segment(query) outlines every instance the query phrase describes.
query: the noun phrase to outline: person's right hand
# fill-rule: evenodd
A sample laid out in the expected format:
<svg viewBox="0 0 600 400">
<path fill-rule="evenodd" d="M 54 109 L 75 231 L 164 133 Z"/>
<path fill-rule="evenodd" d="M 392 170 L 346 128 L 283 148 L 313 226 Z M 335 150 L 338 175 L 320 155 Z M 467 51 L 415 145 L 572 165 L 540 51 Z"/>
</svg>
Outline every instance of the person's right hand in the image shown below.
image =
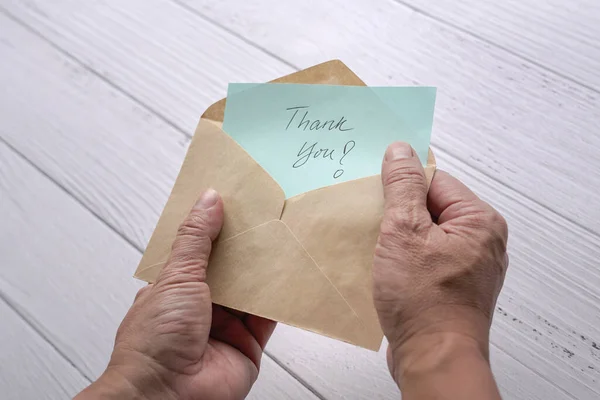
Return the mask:
<svg viewBox="0 0 600 400">
<path fill-rule="evenodd" d="M 388 361 L 393 376 L 401 387 L 405 398 L 409 398 L 405 390 L 415 394 L 427 384 L 436 394 L 444 387 L 443 380 L 431 382 L 427 373 L 437 374 L 451 369 L 453 361 L 465 354 L 474 355 L 459 369 L 464 370 L 465 365 L 477 366 L 482 361 L 489 372 L 489 331 L 496 301 L 503 283 L 509 259 L 506 254 L 507 238 L 507 224 L 501 215 L 456 179 L 442 171 L 437 171 L 428 193 L 424 171 L 418 158 L 409 145 L 397 142 L 388 148 L 383 162 L 382 173 L 385 201 L 385 209 L 373 265 L 374 300 L 383 330 L 389 342 Z M 493 388 L 497 396 L 490 372 L 483 377 Z M 416 380 L 420 382 L 420 389 L 410 386 Z M 450 398 L 470 398 L 456 394 Z"/>
</svg>

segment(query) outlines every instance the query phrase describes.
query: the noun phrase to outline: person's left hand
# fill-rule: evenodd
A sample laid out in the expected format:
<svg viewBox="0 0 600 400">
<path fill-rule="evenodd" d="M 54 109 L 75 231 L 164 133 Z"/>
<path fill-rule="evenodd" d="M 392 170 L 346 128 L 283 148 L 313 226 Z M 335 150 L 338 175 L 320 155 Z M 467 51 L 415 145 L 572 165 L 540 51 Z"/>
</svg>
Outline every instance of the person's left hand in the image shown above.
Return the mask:
<svg viewBox="0 0 600 400">
<path fill-rule="evenodd" d="M 169 259 L 155 283 L 140 290 L 132 306 L 118 330 L 114 349 L 108 368 L 101 377 L 79 395 L 78 399 L 106 398 L 215 399 L 242 399 L 248 394 L 258 375 L 262 352 L 276 324 L 272 321 L 234 311 L 212 304 L 209 288 L 205 281 L 212 241 L 218 236 L 223 222 L 223 203 L 216 191 L 209 190 L 204 193 L 180 227 Z"/>
</svg>

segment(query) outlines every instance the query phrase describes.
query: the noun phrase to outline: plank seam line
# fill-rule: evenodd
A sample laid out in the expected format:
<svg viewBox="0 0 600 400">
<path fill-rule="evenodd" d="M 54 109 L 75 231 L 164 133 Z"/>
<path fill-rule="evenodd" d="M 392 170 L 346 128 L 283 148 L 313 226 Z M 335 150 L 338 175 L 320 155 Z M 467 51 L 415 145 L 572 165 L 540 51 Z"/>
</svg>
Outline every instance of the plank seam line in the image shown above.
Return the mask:
<svg viewBox="0 0 600 400">
<path fill-rule="evenodd" d="M 175 4 L 184 10 L 200 18 L 214 26 L 226 32 L 232 36 L 242 41 L 252 47 L 262 52 L 287 66 L 296 70 L 297 71 L 301 69 L 300 67 L 295 65 L 274 53 L 241 35 L 229 28 L 208 17 L 192 7 L 180 0 L 170 0 Z"/>
<path fill-rule="evenodd" d="M 73 61 L 118 92 L 123 94 L 124 96 L 153 114 L 160 120 L 186 138 L 190 139 L 194 136 L 188 133 L 164 115 L 153 108 L 144 102 L 135 97 L 127 91 L 98 72 L 78 58 L 64 49 L 12 14 L 0 5 L 0 10 L 9 18 L 48 44 L 53 48 Z M 479 171 L 485 176 L 499 185 L 504 187 L 522 196 L 533 203 L 552 213 L 556 216 L 565 220 L 595 236 L 600 237 L 600 233 L 592 229 L 585 226 L 569 217 L 563 215 L 533 198 L 521 192 L 508 184 L 501 181 L 483 171 Z M 181 5 L 178 0 L 170 0 L 178 5 L 201 18 L 247 43 L 257 49 L 291 67 L 298 71 L 300 68 L 273 54 L 272 53 L 208 18 L 186 5 Z M 451 157 L 460 162 L 472 168 L 476 168 L 465 160 L 453 154 L 445 148 L 438 145 L 433 140 L 432 144 L 444 151 Z M 137 250 L 144 251 L 124 236 L 121 235 L 126 241 L 131 243 Z"/>
<path fill-rule="evenodd" d="M 144 253 L 138 246 L 121 232 L 107 222 L 97 213 L 89 207 L 77 196 L 65 186 L 56 180 L 31 160 L 24 154 L 16 148 L 4 138 L 0 135 L 0 143 L 4 144 L 11 150 L 25 161 L 38 172 L 54 184 L 83 208 L 92 214 L 96 219 L 100 220 L 103 225 L 116 234 L 127 243 L 140 252 Z"/>
<path fill-rule="evenodd" d="M 516 331 L 512 341 L 518 342 L 520 337 L 526 339 L 522 342 L 532 342 L 531 349 L 535 354 L 537 347 L 544 350 L 539 350 L 549 354 L 552 359 L 557 359 L 558 362 L 565 361 L 559 357 L 553 352 L 547 349 L 538 342 L 534 342 L 530 339 L 521 331 Z M 588 383 L 581 379 L 577 379 L 575 370 L 579 367 L 565 362 L 566 366 L 572 368 L 575 374 L 571 373 L 568 370 L 561 367 L 553 369 L 559 374 L 569 375 L 576 379 L 579 387 L 585 388 L 595 393 L 599 393 L 598 390 L 588 384 Z M 574 395 L 568 392 L 560 386 L 547 378 L 536 370 L 531 370 L 542 379 L 549 383 L 549 385 L 557 388 L 562 392 L 575 400 L 577 400 Z M 523 363 L 507 352 L 505 352 L 506 355 L 525 367 L 528 368 Z M 506 320 L 500 320 L 499 324 L 506 326 L 510 325 Z M 552 360 L 549 358 L 546 364 L 553 366 Z M 499 348 L 499 346 L 494 343 L 494 347 Z M 490 344 L 493 343 L 490 339 Z M 595 360 L 590 361 L 595 363 Z"/>
<path fill-rule="evenodd" d="M 189 138 L 192 137 L 164 116 L 117 85 L 47 38 L 13 15 L 1 6 L 0 10 L 8 17 L 47 43 L 62 54 L 76 62 L 86 70 L 134 102 L 140 105 L 156 115 L 160 119 L 181 134 Z M 73 193 L 50 176 L 4 139 L 0 137 L 1 141 L 44 176 L 56 185 L 106 226 L 139 252 L 144 251 L 114 227 L 105 221 L 102 217 L 87 206 Z M 37 332 L 85 378 L 91 381 L 89 377 L 85 374 L 65 355 L 25 317 L 27 315 L 18 311 L 12 303 L 0 291 L 0 297 Z M 194 10 L 195 14 L 230 33 L 270 56 L 297 70 L 298 67 L 274 55 L 268 51 L 223 27 Z M 424 15 L 494 46 L 500 48 L 541 68 L 545 68 L 495 44 L 443 21 L 437 19 L 407 5 L 398 0 L 394 0 Z M 529 200 L 581 228 L 592 233 L 596 233 L 543 205 L 505 184 L 484 173 L 487 177 L 515 192 L 522 195 Z M 303 380 L 291 373 L 275 358 L 269 352 L 265 352 L 268 357 L 285 370 L 301 384 L 320 398 L 325 399 L 313 391 L 311 387 L 306 385 Z M 560 76 L 567 80 L 574 82 L 596 93 L 596 90 L 551 70 L 547 70 Z M 531 369 L 499 347 L 502 352 L 510 356 L 526 368 Z M 469 163 L 453 155 L 451 157 L 472 167 Z M 176 0 L 171 0 L 180 5 Z M 449 154 L 447 150 L 441 149 Z"/>
<path fill-rule="evenodd" d="M 94 381 L 85 372 L 81 370 L 71 358 L 52 342 L 46 333 L 41 329 L 39 324 L 35 322 L 35 318 L 32 317 L 7 295 L 7 294 L 0 290 L 0 300 L 2 301 L 14 312 L 38 335 L 60 356 L 75 370 L 85 379 L 90 383 Z M 62 383 L 59 384 L 62 388 Z"/>
<path fill-rule="evenodd" d="M 320 400 L 328 400 L 324 396 L 320 394 L 317 390 L 311 387 L 309 383 L 298 375 L 293 371 L 287 367 L 284 363 L 279 360 L 274 356 L 273 356 L 271 352 L 265 349 L 264 353 L 268 355 L 270 359 L 276 363 L 280 367 L 295 379 L 316 397 Z"/>
<path fill-rule="evenodd" d="M 300 68 L 232 30 L 227 27 L 204 15 L 199 11 L 184 3 L 179 0 L 170 0 L 184 9 L 230 34 L 290 67 L 298 71 Z M 507 183 L 501 181 L 484 171 L 479 171 L 486 177 L 498 184 L 508 189 L 521 195 L 528 200 L 557 216 L 562 218 L 576 226 L 595 236 L 600 236 L 600 231 L 596 231 L 583 225 L 569 217 L 563 215 L 528 195 L 523 193 Z M 514 56 L 522 59 L 542 69 L 549 71 L 566 80 L 580 85 L 594 92 L 600 93 L 595 89 L 561 74 L 553 70 L 549 69 L 510 50 L 487 40 L 461 28 L 448 23 L 449 26 L 475 38 L 509 53 Z M 398 3 L 441 24 L 445 24 L 445 21 L 437 19 L 436 17 L 420 10 L 405 3 L 401 0 L 392 0 Z M 433 143 L 432 144 L 436 147 L 440 148 L 451 157 L 464 164 L 472 168 L 477 169 L 473 165 L 460 157 L 453 154 L 443 147 Z"/>
<path fill-rule="evenodd" d="M 474 38 L 482 42 L 498 48 L 541 69 L 551 73 L 565 80 L 579 85 L 593 92 L 600 94 L 600 90 L 595 89 L 595 88 L 552 69 L 496 43 L 486 39 L 476 34 L 428 13 L 401 0 L 392 0 L 395 2 L 415 12 L 433 20 L 441 25 L 445 25 Z M 188 5 L 178 0 L 170 0 L 184 9 L 232 35 L 246 43 L 294 69 L 300 70 L 300 68 L 268 50 L 232 30 L 226 26 L 221 24 Z M 501 182 L 496 178 L 483 171 L 480 171 L 484 176 L 505 187 L 521 195 L 531 202 L 540 206 L 551 213 L 563 218 L 569 222 L 591 234 L 596 236 L 600 236 L 600 232 L 587 227 L 572 219 L 559 213 L 535 199 L 521 192 L 507 183 Z M 451 157 L 475 169 L 475 167 L 460 157 L 453 154 L 446 149 L 433 143 L 437 147 L 443 150 Z"/>
<path fill-rule="evenodd" d="M 509 184 L 504 182 L 500 181 L 492 175 L 488 174 L 485 170 L 480 170 L 466 160 L 450 153 L 448 149 L 432 142 L 433 147 L 439 149 L 448 156 L 476 170 L 485 177 L 499 185 L 504 187 L 513 192 L 521 196 L 530 202 L 538 206 L 552 214 L 570 223 L 591 235 L 600 238 L 600 231 L 596 231 L 592 228 L 587 227 L 572 218 L 561 214 L 530 196 L 530 195 L 523 193 Z M 543 216 L 529 205 L 519 202 L 519 203 L 531 211 L 546 218 L 548 216 Z M 479 180 L 476 176 L 467 170 L 464 172 L 472 177 Z"/>
<path fill-rule="evenodd" d="M 443 26 L 449 27 L 457 31 L 484 43 L 497 48 L 517 58 L 527 62 L 537 67 L 542 70 L 549 72 L 567 81 L 578 85 L 597 94 L 600 94 L 600 89 L 590 85 L 536 61 L 507 47 L 497 43 L 478 34 L 461 27 L 455 23 L 442 19 L 431 13 L 430 13 L 403 0 L 391 0 L 394 2 L 409 9 L 414 12 L 432 20 Z"/>
<path fill-rule="evenodd" d="M 578 85 L 597 94 L 600 94 L 600 90 L 583 82 L 569 76 L 546 66 L 530 58 L 475 33 L 465 29 L 453 23 L 442 19 L 402 0 L 391 0 L 401 6 L 405 7 L 418 14 L 420 14 L 432 20 L 437 23 L 451 28 L 484 43 L 508 53 L 517 58 L 527 62 L 543 70 L 551 73 L 570 82 Z M 237 38 L 257 49 L 274 58 L 288 66 L 299 70 L 300 68 L 274 53 L 241 35 L 224 25 L 203 14 L 196 9 L 178 0 L 170 0 L 174 3 L 215 26 L 220 28 Z"/>
<path fill-rule="evenodd" d="M 105 221 L 96 213 L 83 203 L 70 191 L 41 169 L 28 158 L 9 143 L 4 138 L 0 137 L 0 141 L 47 179 L 57 186 L 104 225 L 140 253 L 144 253 L 141 249 L 120 232 L 111 225 Z M 29 315 L 11 300 L 0 290 L 0 298 L 16 313 L 61 356 L 86 379 L 90 382 L 93 380 L 86 374 L 64 353 L 54 344 L 50 340 L 36 324 L 29 319 Z M 313 388 L 303 379 L 291 370 L 282 362 L 267 350 L 263 352 L 274 362 L 302 385 L 315 396 L 321 400 L 327 400 L 322 395 Z M 492 341 L 489 343 L 524 367 L 532 371 L 543 380 L 556 387 L 556 385 L 534 370 L 517 359 L 505 350 L 498 346 Z M 558 388 L 573 399 L 566 391 L 565 393 L 563 389 Z"/>
<path fill-rule="evenodd" d="M 28 25 L 28 24 L 14 15 L 0 4 L 0 10 L 3 14 L 14 22 L 21 26 L 26 30 L 46 43 L 55 50 L 77 64 L 83 69 L 91 74 L 95 77 L 123 95 L 134 103 L 140 106 L 155 115 L 160 120 L 173 129 L 187 138 L 188 140 L 193 136 L 187 133 L 176 125 L 169 119 L 157 110 L 135 97 L 127 91 L 123 89 L 75 56 L 52 41 L 44 36 L 42 33 Z"/>
<path fill-rule="evenodd" d="M 143 250 L 130 240 L 121 232 L 106 221 L 78 198 L 77 196 L 47 173 L 41 169 L 27 157 L 8 142 L 0 135 L 0 143 L 5 145 L 18 156 L 48 180 L 54 184 L 68 196 L 70 197 L 84 209 L 89 212 L 107 228 L 141 254 L 143 254 Z M 13 302 L 0 290 L 0 298 L 17 314 L 57 352 L 61 356 L 86 379 L 91 383 L 93 380 L 86 374 L 63 352 L 55 345 L 50 340 L 38 326 L 34 318 L 31 317 L 15 303 Z M 286 372 L 294 379 L 320 400 L 327 400 L 313 388 L 307 385 L 306 381 L 290 371 L 281 361 L 276 358 L 268 351 L 264 351 L 265 355 Z"/>
<path fill-rule="evenodd" d="M 490 345 L 492 345 L 502 352 L 518 364 L 525 368 L 530 370 L 536 375 L 543 381 L 548 383 L 551 387 L 555 388 L 559 391 L 567 396 L 573 400 L 578 400 L 578 399 L 553 382 L 548 379 L 543 375 L 538 372 L 538 371 L 531 368 L 501 348 L 497 345 L 490 341 Z"/>
</svg>

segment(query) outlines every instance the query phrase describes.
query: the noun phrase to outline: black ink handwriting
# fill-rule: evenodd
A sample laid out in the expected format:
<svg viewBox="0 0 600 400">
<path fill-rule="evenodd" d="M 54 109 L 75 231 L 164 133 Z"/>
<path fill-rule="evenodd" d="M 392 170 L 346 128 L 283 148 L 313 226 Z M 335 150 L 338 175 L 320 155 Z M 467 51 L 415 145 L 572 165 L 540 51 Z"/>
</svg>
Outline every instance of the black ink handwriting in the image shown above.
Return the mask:
<svg viewBox="0 0 600 400">
<path fill-rule="evenodd" d="M 315 151 L 315 147 L 317 146 L 318 142 L 313 143 L 312 145 L 308 146 L 308 142 L 305 142 L 300 150 L 297 155 L 299 157 L 293 165 L 293 168 L 298 168 L 306 164 L 306 163 L 311 157 L 315 159 L 321 157 L 324 159 L 334 160 L 333 157 L 334 150 L 327 149 L 319 149 Z"/>
<path fill-rule="evenodd" d="M 287 131 L 291 126 L 304 131 L 308 130 L 313 131 L 321 130 L 327 128 L 328 131 L 337 130 L 344 132 L 352 130 L 355 128 L 344 128 L 344 124 L 348 122 L 344 115 L 337 121 L 334 119 L 321 122 L 319 119 L 311 120 L 308 117 L 309 112 L 308 110 L 309 106 L 297 106 L 286 108 L 287 111 L 294 111 L 286 127 Z M 300 123 L 292 125 L 292 122 L 297 121 L 296 116 L 298 115 L 299 111 L 305 109 L 304 113 L 300 119 Z"/>
<path fill-rule="evenodd" d="M 309 142 L 305 142 L 297 154 L 297 159 L 292 166 L 294 168 L 299 168 L 303 166 L 311 159 L 319 159 L 331 161 L 335 161 L 336 149 L 322 148 L 317 147 L 319 142 L 315 142 L 309 145 Z M 355 140 L 351 140 L 346 143 L 341 151 L 342 155 L 338 161 L 341 166 L 344 166 L 343 159 L 355 148 L 356 144 Z M 333 175 L 334 179 L 341 177 L 345 170 L 340 168 L 335 171 Z"/>
</svg>

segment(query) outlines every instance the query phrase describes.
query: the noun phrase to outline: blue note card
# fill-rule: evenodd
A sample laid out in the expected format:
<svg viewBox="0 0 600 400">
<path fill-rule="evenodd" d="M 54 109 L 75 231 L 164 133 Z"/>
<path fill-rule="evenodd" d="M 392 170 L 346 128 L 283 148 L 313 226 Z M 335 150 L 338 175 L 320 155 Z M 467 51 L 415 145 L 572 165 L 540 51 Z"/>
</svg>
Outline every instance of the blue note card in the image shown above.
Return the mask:
<svg viewBox="0 0 600 400">
<path fill-rule="evenodd" d="M 223 127 L 223 130 L 247 151 L 275 180 L 283 189 L 287 198 L 315 189 L 380 173 L 381 163 L 386 147 L 394 141 L 404 141 L 412 145 L 424 165 L 426 165 L 433 121 L 436 89 L 432 87 L 372 87 L 295 84 L 242 84 L 229 84 Z"/>
</svg>

